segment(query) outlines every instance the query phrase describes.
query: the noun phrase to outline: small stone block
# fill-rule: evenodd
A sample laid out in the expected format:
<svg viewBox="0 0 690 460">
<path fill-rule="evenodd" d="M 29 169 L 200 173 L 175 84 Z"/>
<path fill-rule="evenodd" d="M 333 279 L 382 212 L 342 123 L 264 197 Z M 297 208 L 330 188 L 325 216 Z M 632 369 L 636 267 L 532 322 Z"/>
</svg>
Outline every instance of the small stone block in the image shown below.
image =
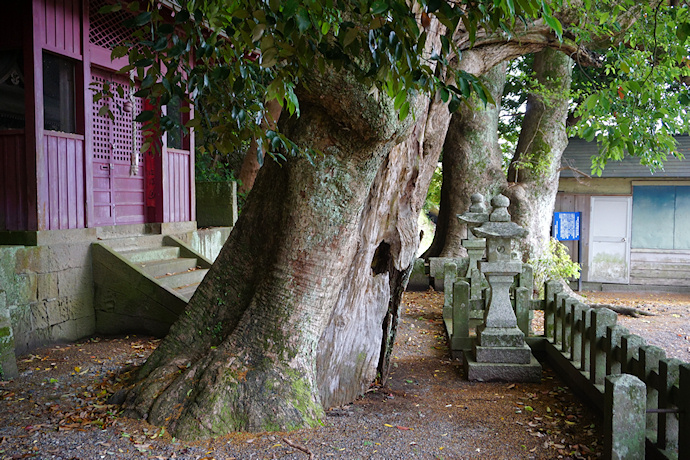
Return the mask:
<svg viewBox="0 0 690 460">
<path fill-rule="evenodd" d="M 18 376 L 18 370 L 16 364 L 15 345 L 9 312 L 6 306 L 6 295 L 4 291 L 0 291 L 0 380 L 14 378 Z"/>
<path fill-rule="evenodd" d="M 480 328 L 477 333 L 478 341 L 478 345 L 484 347 L 522 347 L 524 344 L 524 333 L 516 327 L 514 328 Z"/>
<path fill-rule="evenodd" d="M 462 240 L 462 246 L 466 249 L 470 250 L 471 249 L 477 249 L 484 250 L 486 246 L 486 240 L 482 238 L 479 238 L 475 239 L 468 239 Z"/>
<path fill-rule="evenodd" d="M 429 276 L 426 272 L 426 269 L 424 259 L 415 259 L 413 267 L 408 283 L 407 288 L 408 291 L 425 291 L 429 288 L 430 284 Z"/>
<path fill-rule="evenodd" d="M 450 257 L 431 257 L 429 260 L 429 275 L 433 280 L 434 291 L 435 290 L 439 292 L 444 290 L 444 274 L 445 276 L 444 268 L 446 263 L 455 263 L 460 273 L 466 272 L 469 261 L 469 258 L 462 258 L 458 257 L 454 258 Z"/>
<path fill-rule="evenodd" d="M 531 349 L 526 344 L 522 347 L 489 347 L 475 346 L 475 360 L 480 363 L 501 363 L 524 364 L 529 364 L 531 361 Z"/>
<path fill-rule="evenodd" d="M 474 358 L 471 353 L 465 353 L 464 366 L 466 376 L 469 381 L 481 381 L 488 382 L 492 381 L 509 382 L 520 382 L 537 383 L 541 382 L 541 373 L 542 369 L 540 364 L 532 355 L 529 364 L 488 363 L 478 363 Z"/>
</svg>

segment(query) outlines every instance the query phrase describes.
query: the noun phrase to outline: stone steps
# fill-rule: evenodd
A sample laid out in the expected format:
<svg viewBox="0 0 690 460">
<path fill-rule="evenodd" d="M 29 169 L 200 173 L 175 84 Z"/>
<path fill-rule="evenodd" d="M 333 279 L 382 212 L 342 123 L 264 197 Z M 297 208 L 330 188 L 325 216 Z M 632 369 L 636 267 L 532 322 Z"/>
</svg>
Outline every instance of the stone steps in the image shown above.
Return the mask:
<svg viewBox="0 0 690 460">
<path fill-rule="evenodd" d="M 179 257 L 174 259 L 165 259 L 139 263 L 139 265 L 144 272 L 156 278 L 166 275 L 184 272 L 197 267 L 197 258 L 189 258 Z"/>
<path fill-rule="evenodd" d="M 197 258 L 187 257 L 182 257 L 180 248 L 175 246 L 162 246 L 149 248 L 123 250 L 118 252 L 130 261 L 136 264 L 146 273 L 154 277 L 160 285 L 170 288 L 188 300 L 206 275 L 208 269 L 199 267 Z"/>
<path fill-rule="evenodd" d="M 115 334 L 137 332 L 147 333 L 159 336 L 164 335 L 185 307 L 211 266 L 211 262 L 203 256 L 195 252 L 179 239 L 169 236 L 157 239 L 142 237 L 139 245 L 131 236 L 124 241 L 102 241 L 93 245 L 94 257 L 94 276 L 96 288 L 97 331 L 104 334 Z"/>
</svg>

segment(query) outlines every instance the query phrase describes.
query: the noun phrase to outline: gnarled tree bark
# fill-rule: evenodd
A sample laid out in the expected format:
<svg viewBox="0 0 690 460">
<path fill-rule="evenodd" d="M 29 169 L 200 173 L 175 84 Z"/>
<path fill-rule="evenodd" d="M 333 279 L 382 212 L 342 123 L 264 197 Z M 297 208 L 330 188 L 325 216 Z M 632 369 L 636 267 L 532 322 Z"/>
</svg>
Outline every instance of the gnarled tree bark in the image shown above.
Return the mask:
<svg viewBox="0 0 690 460">
<path fill-rule="evenodd" d="M 506 64 L 498 64 L 481 79 L 497 104 L 485 104 L 475 95 L 453 115 L 448 129 L 443 148 L 443 179 L 441 193 L 441 204 L 433 242 L 422 257 L 453 257 L 466 255 L 460 243 L 462 239 L 467 237 L 467 227 L 459 221 L 456 216 L 468 211 L 471 195 L 478 192 L 488 196 L 493 196 L 505 186 L 505 176 L 502 170 L 502 155 L 498 140 L 498 120 L 501 98 L 506 77 Z"/>
<path fill-rule="evenodd" d="M 189 303 L 188 308 L 141 370 L 140 381 L 129 393 L 125 405 L 129 414 L 147 418 L 152 424 L 167 425 L 176 436 L 186 439 L 221 435 L 234 430 L 266 430 L 289 429 L 316 424 L 323 412 L 317 376 L 316 358 L 321 338 L 352 268 L 351 263 L 361 243 L 360 219 L 374 182 L 390 152 L 408 128 L 399 121 L 389 99 L 376 100 L 366 88 L 340 73 L 310 80 L 311 93 L 301 92 L 302 117 L 287 120 L 281 128 L 293 139 L 325 153 L 311 164 L 306 158 L 292 158 L 282 166 L 269 161 L 260 172 L 245 209 L 212 269 Z M 366 269 L 377 270 L 379 264 L 368 259 Z"/>
<path fill-rule="evenodd" d="M 563 152 L 567 146 L 568 140 L 565 127 L 570 101 L 568 96 L 570 89 L 573 61 L 567 56 L 550 48 L 535 54 L 534 69 L 538 83 L 543 87 L 541 91 L 532 93 L 528 96 L 526 112 L 515 153 L 508 172 L 508 186 L 504 193 L 511 198 L 510 212 L 516 222 L 530 230 L 529 235 L 519 243 L 522 258 L 539 258 L 547 247 L 556 195 L 558 190 L 559 171 Z"/>
<path fill-rule="evenodd" d="M 510 210 L 513 220 L 529 230 L 527 238 L 521 241 L 516 249 L 525 260 L 539 257 L 547 246 L 558 181 L 561 156 L 568 143 L 565 127 L 568 109 L 572 64 L 570 57 L 555 49 L 545 48 L 535 55 L 534 71 L 541 90 L 530 94 L 518 143 L 507 177 L 501 170 L 502 155 L 496 139 L 499 109 L 477 105 L 470 106 L 454 116 L 444 147 L 443 166 L 443 180 L 439 221 L 433 243 L 424 257 L 460 255 L 461 241 L 467 231 L 456 219 L 455 215 L 467 211 L 471 194 L 479 192 L 489 197 L 502 192 L 511 198 Z M 495 86 L 500 70 L 494 69 L 491 80 L 485 80 L 487 87 L 500 92 Z"/>
</svg>

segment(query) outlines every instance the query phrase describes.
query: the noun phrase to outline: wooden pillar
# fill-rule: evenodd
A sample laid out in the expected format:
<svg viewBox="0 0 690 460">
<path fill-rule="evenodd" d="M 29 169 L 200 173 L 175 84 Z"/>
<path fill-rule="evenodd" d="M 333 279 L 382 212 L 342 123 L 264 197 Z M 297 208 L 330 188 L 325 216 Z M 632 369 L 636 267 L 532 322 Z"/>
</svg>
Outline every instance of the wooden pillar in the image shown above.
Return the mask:
<svg viewBox="0 0 690 460">
<path fill-rule="evenodd" d="M 47 178 L 47 171 L 40 169 L 44 163 L 43 135 L 44 115 L 43 111 L 42 50 L 38 34 L 43 30 L 44 26 L 41 15 L 36 13 L 43 7 L 43 2 L 39 0 L 35 0 L 26 3 L 24 23 L 32 26 L 24 28 L 24 47 L 23 51 L 25 71 L 25 103 L 26 111 L 25 138 L 27 190 L 28 214 L 27 230 L 32 231 L 47 229 L 45 211 L 46 207 L 40 207 L 39 198 L 42 194 L 47 200 L 47 184 L 43 178 Z"/>
</svg>

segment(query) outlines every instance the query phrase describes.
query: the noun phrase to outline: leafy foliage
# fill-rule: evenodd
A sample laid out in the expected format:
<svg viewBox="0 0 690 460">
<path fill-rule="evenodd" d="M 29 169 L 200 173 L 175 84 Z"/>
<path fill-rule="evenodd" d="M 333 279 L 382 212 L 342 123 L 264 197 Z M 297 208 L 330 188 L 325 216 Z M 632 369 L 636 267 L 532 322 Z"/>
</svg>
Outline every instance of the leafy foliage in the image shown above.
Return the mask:
<svg viewBox="0 0 690 460">
<path fill-rule="evenodd" d="M 532 265 L 534 270 L 534 282 L 535 290 L 539 290 L 540 296 L 543 297 L 544 282 L 551 280 L 560 280 L 579 279 L 581 267 L 579 263 L 573 262 L 566 246 L 561 243 L 554 238 L 550 238 L 548 247 L 538 259 L 531 259 L 527 262 Z"/>
<path fill-rule="evenodd" d="M 628 0 L 606 0 L 594 4 L 590 1 L 583 2 L 582 7 L 577 13 L 578 23 L 565 24 L 567 35 L 575 36 L 582 45 L 592 47 L 599 56 L 600 67 L 585 67 L 576 61 L 572 89 L 572 115 L 569 119 L 569 135 L 581 137 L 599 143 L 600 155 L 593 157 L 592 174 L 600 175 L 608 161 L 620 160 L 629 155 L 636 156 L 653 170 L 663 168 L 663 162 L 670 156 L 683 157 L 677 150 L 674 135 L 686 133 L 690 130 L 688 112 L 690 75 L 690 62 L 687 56 L 687 40 L 690 33 L 690 22 L 688 8 L 670 6 L 664 2 L 641 3 Z M 539 92 L 531 75 L 531 55 L 511 61 L 502 102 L 502 113 L 499 128 L 505 158 L 512 157 L 518 139 L 528 92 Z"/>
<path fill-rule="evenodd" d="M 142 86 L 137 94 L 165 107 L 175 94 L 193 104 L 202 98 L 220 108 L 205 119 L 198 117 L 187 123 L 187 128 L 204 126 L 214 134 L 206 137 L 215 145 L 206 150 L 226 151 L 252 137 L 261 139 L 259 155 L 265 152 L 276 158 L 313 153 L 301 149 L 278 131 L 262 131 L 261 122 L 266 115 L 265 101 L 277 99 L 289 115 L 299 115 L 299 102 L 295 90 L 310 72 L 326 73 L 346 69 L 360 81 L 377 87 L 391 97 L 402 119 L 410 114 L 409 96 L 418 91 L 436 94 L 454 110 L 473 92 L 486 102 L 491 98 L 477 78 L 465 72 L 454 72 L 453 84 L 447 84 L 444 76 L 450 55 L 458 54 L 451 36 L 461 22 L 472 40 L 480 29 L 510 31 L 516 24 L 541 16 L 558 31 L 562 29 L 546 2 L 539 0 L 484 0 L 467 4 L 434 0 L 420 0 L 412 6 L 401 0 L 326 0 L 250 1 L 186 0 L 172 13 L 150 1 L 148 11 L 141 11 L 139 2 L 118 3 L 102 8 L 102 13 L 126 8 L 134 15 L 126 24 L 134 29 L 133 41 L 114 47 L 112 54 L 114 58 L 127 56 L 129 63 L 122 72 L 134 71 Z M 176 122 L 155 111 L 143 111 L 137 121 L 148 122 L 149 138 L 153 139 Z M 432 15 L 446 27 L 440 38 L 441 48 L 424 54 Z"/>
<path fill-rule="evenodd" d="M 238 181 L 235 176 L 234 169 L 228 160 L 228 156 L 218 155 L 209 155 L 197 152 L 195 159 L 195 177 L 196 181 L 207 182 L 225 182 Z"/>
<path fill-rule="evenodd" d="M 433 210 L 437 213 L 440 206 L 441 196 L 441 192 L 443 177 L 441 164 L 434 170 L 427 194 L 423 207 L 424 212 L 429 212 Z"/>
<path fill-rule="evenodd" d="M 586 3 L 576 31 L 583 36 L 606 33 L 610 38 L 603 43 L 607 48 L 600 49 L 602 65 L 600 69 L 578 69 L 575 75 L 576 89 L 577 115 L 581 120 L 570 133 L 591 141 L 596 140 L 600 148 L 600 155 L 593 158 L 592 173 L 600 175 L 608 161 L 621 159 L 626 155 L 638 156 L 642 164 L 648 165 L 652 170 L 660 168 L 669 155 L 681 158 L 672 135 L 688 132 L 690 117 L 688 112 L 690 72 L 687 50 L 690 22 L 688 7 L 669 6 L 666 2 L 647 4 L 626 1 L 616 4 L 602 2 L 611 7 L 587 11 Z M 624 34 L 620 33 L 621 23 L 627 21 L 633 11 L 638 19 Z"/>
<path fill-rule="evenodd" d="M 530 85 L 533 80 L 533 55 L 530 54 L 513 60 L 508 65 L 505 85 L 501 101 L 500 114 L 498 125 L 500 143 L 504 158 L 504 167 L 506 171 L 516 149 L 525 112 L 525 106 L 529 92 Z"/>
</svg>

